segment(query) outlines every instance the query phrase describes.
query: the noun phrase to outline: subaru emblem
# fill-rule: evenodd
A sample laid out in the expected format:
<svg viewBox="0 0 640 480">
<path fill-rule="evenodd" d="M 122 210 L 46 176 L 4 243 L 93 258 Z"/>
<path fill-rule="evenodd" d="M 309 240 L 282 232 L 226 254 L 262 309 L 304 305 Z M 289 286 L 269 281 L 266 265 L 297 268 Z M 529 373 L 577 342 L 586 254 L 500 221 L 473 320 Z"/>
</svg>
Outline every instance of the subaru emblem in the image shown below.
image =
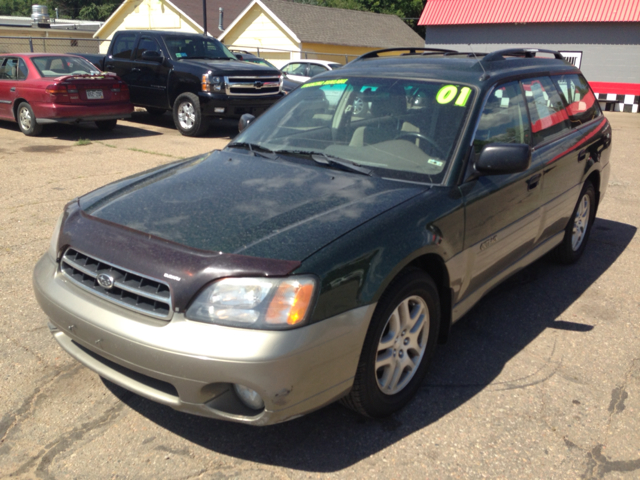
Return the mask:
<svg viewBox="0 0 640 480">
<path fill-rule="evenodd" d="M 113 277 L 109 275 L 104 273 L 100 273 L 96 278 L 97 281 L 100 286 L 106 289 L 111 289 L 114 285 L 114 279 Z"/>
</svg>

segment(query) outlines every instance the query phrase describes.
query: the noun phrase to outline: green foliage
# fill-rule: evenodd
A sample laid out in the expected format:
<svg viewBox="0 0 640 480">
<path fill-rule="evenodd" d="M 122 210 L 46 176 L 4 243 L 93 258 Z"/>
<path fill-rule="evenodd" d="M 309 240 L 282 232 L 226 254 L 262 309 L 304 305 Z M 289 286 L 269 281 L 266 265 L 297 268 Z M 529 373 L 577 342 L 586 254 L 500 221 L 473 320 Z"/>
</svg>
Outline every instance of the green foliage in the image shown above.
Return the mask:
<svg viewBox="0 0 640 480">
<path fill-rule="evenodd" d="M 39 4 L 48 6 L 50 16 L 55 19 L 55 8 L 59 8 L 59 17 L 69 19 L 95 20 L 104 21 L 111 15 L 120 4 L 117 2 L 103 2 L 98 0 L 0 0 L 0 15 L 29 17 L 31 14 L 31 4 Z"/>
</svg>

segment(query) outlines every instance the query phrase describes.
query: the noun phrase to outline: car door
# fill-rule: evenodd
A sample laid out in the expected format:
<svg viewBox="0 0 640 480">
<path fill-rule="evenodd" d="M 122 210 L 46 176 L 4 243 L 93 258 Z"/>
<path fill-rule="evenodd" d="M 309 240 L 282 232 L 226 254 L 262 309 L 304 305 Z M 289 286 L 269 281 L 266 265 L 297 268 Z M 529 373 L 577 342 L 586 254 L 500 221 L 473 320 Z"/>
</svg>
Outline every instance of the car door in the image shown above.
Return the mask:
<svg viewBox="0 0 640 480">
<path fill-rule="evenodd" d="M 12 107 L 15 100 L 21 92 L 23 97 L 25 96 L 24 87 L 28 74 L 28 70 L 25 61 L 18 57 L 9 56 L 0 59 L 0 117 L 14 120 Z"/>
<path fill-rule="evenodd" d="M 534 248 L 541 221 L 541 187 L 544 164 L 542 160 L 533 160 L 529 168 L 521 173 L 498 175 L 482 175 L 464 183 L 460 188 L 465 203 L 465 232 L 464 247 L 467 258 L 467 273 L 458 298 L 462 299 L 488 283 Z M 507 143 L 530 144 L 531 130 L 521 85 L 515 81 L 496 87 L 489 95 L 475 133 L 473 157 L 477 158 L 484 146 L 493 143 Z"/>
<path fill-rule="evenodd" d="M 305 62 L 293 62 L 283 67 L 282 71 L 287 74 L 288 78 L 295 81 L 301 82 L 305 82 L 309 79 L 308 70 L 308 64 Z"/>
<path fill-rule="evenodd" d="M 556 110 L 562 113 L 562 130 L 558 133 L 550 129 L 555 127 L 549 123 L 551 128 L 542 129 L 539 133 L 539 145 L 535 149 L 535 155 L 544 156 L 545 163 L 543 195 L 544 199 L 544 229 L 541 235 L 541 241 L 564 230 L 578 199 L 582 181 L 590 159 L 596 159 L 603 140 L 597 134 L 604 126 L 605 122 L 597 102 L 587 82 L 580 74 L 554 76 L 540 79 L 550 101 L 558 103 Z M 527 99 L 529 103 L 534 104 L 537 91 L 531 89 L 531 94 Z M 530 110 L 537 108 L 530 105 Z"/>
<path fill-rule="evenodd" d="M 162 108 L 168 108 L 168 103 L 167 88 L 169 69 L 163 62 L 151 61 L 143 59 L 143 52 L 148 51 L 157 52 L 166 57 L 159 44 L 150 36 L 142 34 L 139 38 L 137 46 L 134 53 L 133 66 L 134 73 L 131 78 L 129 85 L 132 97 L 136 97 L 136 104 L 147 106 Z"/>
<path fill-rule="evenodd" d="M 119 33 L 113 41 L 114 42 L 109 54 L 105 60 L 105 70 L 116 74 L 126 83 L 130 85 L 134 80 L 137 75 L 137 71 L 133 62 L 133 56 L 137 35 L 136 33 Z M 132 103 L 136 103 L 133 90 L 131 96 Z"/>
</svg>

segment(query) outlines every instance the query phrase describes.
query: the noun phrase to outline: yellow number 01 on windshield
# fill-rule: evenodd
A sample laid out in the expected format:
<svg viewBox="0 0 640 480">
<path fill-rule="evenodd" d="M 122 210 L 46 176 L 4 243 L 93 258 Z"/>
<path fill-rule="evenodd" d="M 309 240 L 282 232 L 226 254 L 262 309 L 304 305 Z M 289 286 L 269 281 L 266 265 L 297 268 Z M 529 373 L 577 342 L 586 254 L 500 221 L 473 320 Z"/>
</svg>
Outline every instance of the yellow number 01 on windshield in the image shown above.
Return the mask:
<svg viewBox="0 0 640 480">
<path fill-rule="evenodd" d="M 471 88 L 467 87 L 463 87 L 460 89 L 460 93 L 458 96 L 458 88 L 454 85 L 445 85 L 437 92 L 436 99 L 439 104 L 448 104 L 457 96 L 455 103 L 456 106 L 460 106 L 464 107 L 466 104 L 471 92 Z"/>
</svg>

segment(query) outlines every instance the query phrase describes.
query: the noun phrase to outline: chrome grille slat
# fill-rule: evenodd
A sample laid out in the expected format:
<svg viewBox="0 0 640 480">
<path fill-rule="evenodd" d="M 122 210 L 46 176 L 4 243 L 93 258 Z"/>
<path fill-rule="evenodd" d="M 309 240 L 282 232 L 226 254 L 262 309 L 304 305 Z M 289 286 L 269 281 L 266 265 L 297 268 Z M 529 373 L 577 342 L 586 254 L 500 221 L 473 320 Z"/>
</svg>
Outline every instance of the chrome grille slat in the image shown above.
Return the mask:
<svg viewBox="0 0 640 480">
<path fill-rule="evenodd" d="M 60 270 L 71 282 L 87 291 L 99 296 L 125 308 L 160 319 L 169 320 L 172 315 L 172 304 L 170 288 L 167 284 L 89 256 L 70 247 L 61 258 Z M 107 273 L 115 278 L 113 288 L 106 289 L 99 285 L 96 278 L 100 273 Z"/>
<path fill-rule="evenodd" d="M 228 96 L 239 95 L 260 96 L 271 95 L 280 92 L 280 77 L 278 76 L 267 77 L 241 76 L 225 76 L 224 79 L 225 90 Z M 262 86 L 259 88 L 255 88 L 255 82 L 261 82 Z"/>
</svg>

